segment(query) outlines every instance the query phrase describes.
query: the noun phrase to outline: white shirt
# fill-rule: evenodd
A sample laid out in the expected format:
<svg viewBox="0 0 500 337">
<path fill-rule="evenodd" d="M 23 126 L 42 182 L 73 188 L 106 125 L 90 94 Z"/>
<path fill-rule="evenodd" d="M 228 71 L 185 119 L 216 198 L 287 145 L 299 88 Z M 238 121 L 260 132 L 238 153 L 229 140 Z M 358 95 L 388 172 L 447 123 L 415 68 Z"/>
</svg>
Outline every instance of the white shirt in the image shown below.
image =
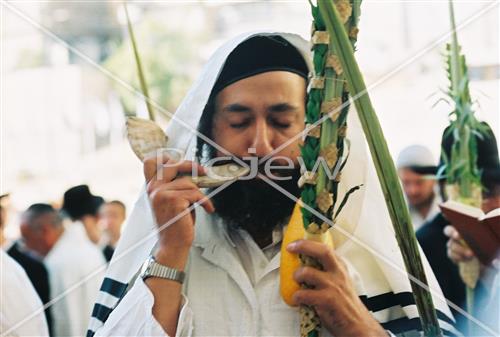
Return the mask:
<svg viewBox="0 0 500 337">
<path fill-rule="evenodd" d="M 46 257 L 45 261 L 49 274 L 51 300 L 58 299 L 52 306 L 54 336 L 85 336 L 87 326 L 94 302 L 104 275 L 106 263 L 101 250 L 88 239 L 83 226 L 79 221 L 68 225 L 60 238 Z"/>
<path fill-rule="evenodd" d="M 240 232 L 237 237 L 228 235 L 221 227 L 213 228 L 197 225 L 197 235 L 200 230 L 206 231 L 196 239 L 191 250 L 186 271 L 186 279 L 182 289 L 184 298 L 178 321 L 176 336 L 299 336 L 300 317 L 298 309 L 287 306 L 281 298 L 279 288 L 279 276 L 280 254 L 274 249 L 280 245 L 273 244 L 262 251 L 246 232 Z M 154 300 L 153 294 L 139 277 L 133 286 L 110 315 L 103 327 L 96 331 L 95 336 L 168 336 L 152 315 Z M 383 322 L 404 315 L 399 308 L 393 307 L 377 313 L 377 319 Z M 362 293 L 361 280 L 349 262 L 344 260 L 348 266 L 349 273 L 359 293 Z M 242 263 L 239 255 L 247 255 L 251 257 L 251 263 Z M 325 329 L 321 336 L 331 336 Z M 242 251 L 237 251 L 241 249 L 249 250 L 246 254 Z"/>
<path fill-rule="evenodd" d="M 411 218 L 414 229 L 416 231 L 426 222 L 430 220 L 436 216 L 440 211 L 439 205 L 442 201 L 438 194 L 436 192 L 435 194 L 428 212 L 425 218 L 423 217 L 422 216 L 418 210 L 411 206 L 409 208 Z"/>
<path fill-rule="evenodd" d="M 8 336 L 48 336 L 48 329 L 42 303 L 24 270 L 17 262 L 0 249 L 1 269 L 1 289 L 0 334 Z"/>
</svg>

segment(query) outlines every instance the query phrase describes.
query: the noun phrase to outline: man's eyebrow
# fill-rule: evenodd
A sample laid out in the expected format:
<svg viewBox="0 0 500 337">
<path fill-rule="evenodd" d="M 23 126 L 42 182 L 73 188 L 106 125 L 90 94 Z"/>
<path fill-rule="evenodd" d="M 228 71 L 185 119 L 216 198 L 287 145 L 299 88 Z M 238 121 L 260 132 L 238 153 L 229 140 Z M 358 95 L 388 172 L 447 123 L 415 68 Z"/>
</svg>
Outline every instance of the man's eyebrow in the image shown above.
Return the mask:
<svg viewBox="0 0 500 337">
<path fill-rule="evenodd" d="M 247 106 L 238 103 L 234 103 L 232 104 L 226 105 L 222 110 L 226 112 L 250 112 L 251 110 L 251 108 Z"/>
<path fill-rule="evenodd" d="M 298 110 L 298 107 L 289 103 L 277 103 L 279 104 L 274 104 L 270 106 L 267 110 L 269 111 L 267 112 L 278 112 L 276 113 L 283 112 L 292 112 Z"/>
<path fill-rule="evenodd" d="M 298 110 L 298 107 L 289 103 L 283 102 L 281 103 L 274 104 L 268 107 L 267 110 L 269 113 L 292 112 Z M 232 103 L 234 104 L 229 104 L 225 106 L 222 110 L 225 112 L 244 113 L 251 112 L 252 110 L 251 108 L 245 105 L 238 103 Z"/>
</svg>

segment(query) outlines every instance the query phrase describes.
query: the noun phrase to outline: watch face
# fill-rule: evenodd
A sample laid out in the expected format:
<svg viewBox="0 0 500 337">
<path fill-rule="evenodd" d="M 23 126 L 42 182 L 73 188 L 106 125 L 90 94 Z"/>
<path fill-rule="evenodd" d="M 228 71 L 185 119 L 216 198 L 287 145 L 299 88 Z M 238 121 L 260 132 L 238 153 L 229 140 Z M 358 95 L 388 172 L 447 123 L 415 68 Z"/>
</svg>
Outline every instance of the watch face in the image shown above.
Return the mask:
<svg viewBox="0 0 500 337">
<path fill-rule="evenodd" d="M 143 276 L 148 272 L 151 265 L 154 261 L 152 258 L 150 258 L 144 262 L 141 268 L 141 270 L 140 275 Z"/>
</svg>

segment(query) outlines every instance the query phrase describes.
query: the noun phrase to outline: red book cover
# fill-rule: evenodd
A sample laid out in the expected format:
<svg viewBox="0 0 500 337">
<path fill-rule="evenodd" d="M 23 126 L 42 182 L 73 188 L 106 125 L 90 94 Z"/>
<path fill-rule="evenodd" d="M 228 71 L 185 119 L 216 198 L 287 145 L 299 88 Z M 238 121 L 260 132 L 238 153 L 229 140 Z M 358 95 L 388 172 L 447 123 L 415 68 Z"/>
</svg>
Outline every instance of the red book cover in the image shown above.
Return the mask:
<svg viewBox="0 0 500 337">
<path fill-rule="evenodd" d="M 440 205 L 441 210 L 443 214 L 453 227 L 455 227 L 465 241 L 483 264 L 488 265 L 497 257 L 500 252 L 500 209 L 496 209 L 485 215 L 481 209 L 450 200 Z"/>
<path fill-rule="evenodd" d="M 494 210 L 489 212 L 484 216 L 482 221 L 494 232 L 497 237 L 497 240 L 500 240 L 500 208 L 498 208 Z"/>
</svg>

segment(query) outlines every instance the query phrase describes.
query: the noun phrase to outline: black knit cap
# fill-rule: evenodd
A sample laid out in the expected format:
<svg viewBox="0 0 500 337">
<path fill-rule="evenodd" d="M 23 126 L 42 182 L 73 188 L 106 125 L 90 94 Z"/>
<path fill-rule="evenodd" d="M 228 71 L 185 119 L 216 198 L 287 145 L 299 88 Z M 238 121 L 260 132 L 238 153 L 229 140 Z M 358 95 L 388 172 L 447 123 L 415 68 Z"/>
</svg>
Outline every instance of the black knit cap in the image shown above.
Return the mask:
<svg viewBox="0 0 500 337">
<path fill-rule="evenodd" d="M 212 90 L 211 97 L 213 97 L 223 89 L 228 86 L 240 80 L 262 73 L 272 71 L 286 71 L 294 73 L 307 79 L 309 70 L 303 57 L 297 49 L 290 43 L 282 37 L 277 35 L 259 36 L 252 37 L 238 45 L 229 55 L 219 76 Z"/>
<path fill-rule="evenodd" d="M 238 81 L 252 76 L 271 71 L 285 71 L 294 73 L 302 77 L 307 80 L 309 71 L 306 63 L 300 52 L 290 43 L 282 37 L 278 35 L 271 35 L 267 36 L 255 36 L 248 39 L 239 44 L 228 56 L 216 82 L 213 87 L 210 96 L 199 123 L 198 130 L 200 133 L 210 138 L 211 136 L 213 113 L 214 115 L 214 103 L 216 95 L 222 90 L 228 86 Z M 207 144 L 200 136 L 197 141 L 197 157 L 202 158 L 206 150 L 209 157 L 213 155 L 214 148 Z"/>
<path fill-rule="evenodd" d="M 85 215 L 97 215 L 99 207 L 104 203 L 103 197 L 92 195 L 87 185 L 79 185 L 71 188 L 67 190 L 64 195 L 62 210 L 70 216 L 73 220 L 77 220 L 81 218 Z"/>
<path fill-rule="evenodd" d="M 481 181 L 484 186 L 488 186 L 500 184 L 500 163 L 497 142 L 494 134 L 490 126 L 486 122 L 481 122 L 484 125 L 485 131 L 481 133 L 481 137 L 477 135 L 474 135 L 477 146 L 477 166 L 481 173 Z M 449 128 L 448 126 L 443 133 L 441 144 L 442 153 L 439 165 L 441 169 L 445 164 L 443 160 L 443 152 L 448 159 L 451 154 L 451 150 L 454 140 L 454 135 L 450 132 L 448 132 Z"/>
</svg>

